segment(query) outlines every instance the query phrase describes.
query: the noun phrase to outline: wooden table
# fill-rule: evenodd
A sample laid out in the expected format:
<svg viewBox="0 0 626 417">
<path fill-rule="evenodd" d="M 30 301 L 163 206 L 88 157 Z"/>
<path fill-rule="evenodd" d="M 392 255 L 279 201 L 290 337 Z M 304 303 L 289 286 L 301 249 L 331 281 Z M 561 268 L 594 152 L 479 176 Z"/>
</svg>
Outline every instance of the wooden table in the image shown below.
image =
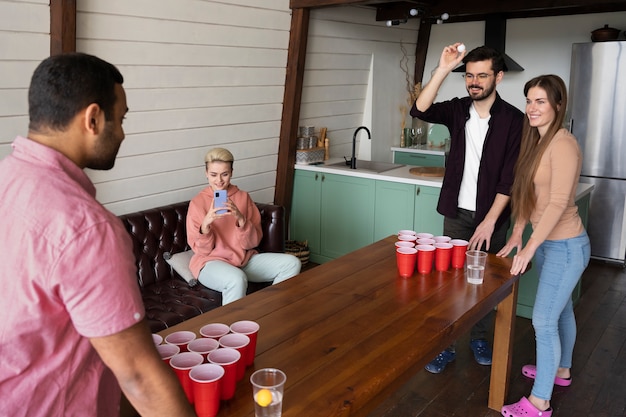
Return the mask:
<svg viewBox="0 0 626 417">
<path fill-rule="evenodd" d="M 254 320 L 260 324 L 256 361 L 238 384 L 235 398 L 222 404 L 219 417 L 255 416 L 249 377 L 254 370 L 267 367 L 277 367 L 287 374 L 283 407 L 283 417 L 328 416 L 365 416 L 389 395 L 407 381 L 441 351 L 459 337 L 488 312 L 497 306 L 493 361 L 490 384 L 489 407 L 498 411 L 504 403 L 509 375 L 518 278 L 509 274 L 511 259 L 489 256 L 483 285 L 467 284 L 462 269 L 403 278 L 397 274 L 393 236 L 316 267 L 280 284 L 266 288 L 228 305 L 216 309 L 161 332 L 163 336 L 177 330 L 191 330 L 197 333 L 204 324 L 218 322 L 229 324 L 238 320 Z"/>
</svg>

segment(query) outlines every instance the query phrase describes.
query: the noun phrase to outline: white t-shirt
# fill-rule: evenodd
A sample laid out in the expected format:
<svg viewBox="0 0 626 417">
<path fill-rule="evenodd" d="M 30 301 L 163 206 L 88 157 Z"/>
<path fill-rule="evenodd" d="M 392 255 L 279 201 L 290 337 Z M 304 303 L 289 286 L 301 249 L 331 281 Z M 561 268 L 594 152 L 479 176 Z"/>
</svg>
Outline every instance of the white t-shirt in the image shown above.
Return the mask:
<svg viewBox="0 0 626 417">
<path fill-rule="evenodd" d="M 479 168 L 485 139 L 489 126 L 490 115 L 486 118 L 481 118 L 475 109 L 474 104 L 470 108 L 470 117 L 465 126 L 466 145 L 464 169 L 458 200 L 458 207 L 464 209 L 471 211 L 476 211 L 476 206 L 477 184 Z"/>
</svg>

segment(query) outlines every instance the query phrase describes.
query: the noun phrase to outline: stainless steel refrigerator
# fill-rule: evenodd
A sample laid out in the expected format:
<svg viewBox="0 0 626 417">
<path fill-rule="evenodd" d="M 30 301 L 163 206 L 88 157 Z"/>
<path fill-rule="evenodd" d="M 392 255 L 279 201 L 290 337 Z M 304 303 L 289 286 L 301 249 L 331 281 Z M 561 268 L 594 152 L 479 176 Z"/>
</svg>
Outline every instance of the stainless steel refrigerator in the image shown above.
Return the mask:
<svg viewBox="0 0 626 417">
<path fill-rule="evenodd" d="M 624 266 L 626 257 L 626 60 L 626 41 L 601 42 L 573 44 L 569 92 L 569 111 L 570 129 L 579 141 L 583 154 L 583 163 L 580 182 L 596 185 L 591 195 L 588 225 L 588 233 L 590 237 L 592 257 Z"/>
</svg>

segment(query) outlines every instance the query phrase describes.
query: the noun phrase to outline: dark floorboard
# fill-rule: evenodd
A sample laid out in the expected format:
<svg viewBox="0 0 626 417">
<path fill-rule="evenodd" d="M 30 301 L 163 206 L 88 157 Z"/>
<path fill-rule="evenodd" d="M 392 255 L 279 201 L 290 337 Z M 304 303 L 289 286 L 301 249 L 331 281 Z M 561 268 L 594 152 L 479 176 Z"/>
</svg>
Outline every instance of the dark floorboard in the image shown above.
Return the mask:
<svg viewBox="0 0 626 417">
<path fill-rule="evenodd" d="M 626 417 L 626 273 L 624 269 L 593 260 L 584 275 L 582 284 L 583 294 L 576 308 L 578 331 L 572 373 L 574 382 L 569 388 L 555 387 L 552 400 L 553 416 L 566 417 L 590 416 L 615 417 Z M 422 370 L 371 413 L 369 417 L 448 417 L 455 416 L 498 417 L 500 413 L 487 408 L 490 368 L 476 364 L 469 348 L 469 335 L 457 341 L 457 357 L 442 374 L 434 375 Z M 515 322 L 514 351 L 508 397 L 508 403 L 517 401 L 522 396 L 528 396 L 532 387 L 532 381 L 521 374 L 521 367 L 528 363 L 534 363 L 535 353 L 534 331 L 530 320 L 518 317 Z"/>
</svg>

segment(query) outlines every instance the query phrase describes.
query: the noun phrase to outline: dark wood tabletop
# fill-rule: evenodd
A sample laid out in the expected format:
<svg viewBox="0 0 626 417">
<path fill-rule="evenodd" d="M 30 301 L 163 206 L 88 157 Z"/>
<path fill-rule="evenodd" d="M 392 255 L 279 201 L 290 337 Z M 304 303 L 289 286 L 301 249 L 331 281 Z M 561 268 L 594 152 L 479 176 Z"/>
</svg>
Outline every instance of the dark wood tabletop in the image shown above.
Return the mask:
<svg viewBox="0 0 626 417">
<path fill-rule="evenodd" d="M 313 268 L 289 280 L 262 290 L 161 332 L 163 336 L 177 330 L 192 330 L 198 334 L 203 325 L 214 322 L 229 324 L 239 320 L 254 320 L 260 324 L 255 364 L 247 369 L 245 378 L 238 383 L 235 398 L 221 405 L 219 417 L 255 416 L 249 377 L 254 370 L 267 367 L 279 368 L 287 374 L 283 405 L 283 417 L 328 416 L 365 416 L 388 395 L 397 389 L 441 351 L 497 305 L 489 407 L 498 410 L 503 405 L 507 389 L 518 277 L 510 275 L 511 259 L 489 255 L 483 285 L 467 284 L 463 269 L 421 275 L 416 272 L 411 278 L 402 278 L 397 273 L 394 242 L 396 238 L 392 236 L 339 258 Z"/>
</svg>

